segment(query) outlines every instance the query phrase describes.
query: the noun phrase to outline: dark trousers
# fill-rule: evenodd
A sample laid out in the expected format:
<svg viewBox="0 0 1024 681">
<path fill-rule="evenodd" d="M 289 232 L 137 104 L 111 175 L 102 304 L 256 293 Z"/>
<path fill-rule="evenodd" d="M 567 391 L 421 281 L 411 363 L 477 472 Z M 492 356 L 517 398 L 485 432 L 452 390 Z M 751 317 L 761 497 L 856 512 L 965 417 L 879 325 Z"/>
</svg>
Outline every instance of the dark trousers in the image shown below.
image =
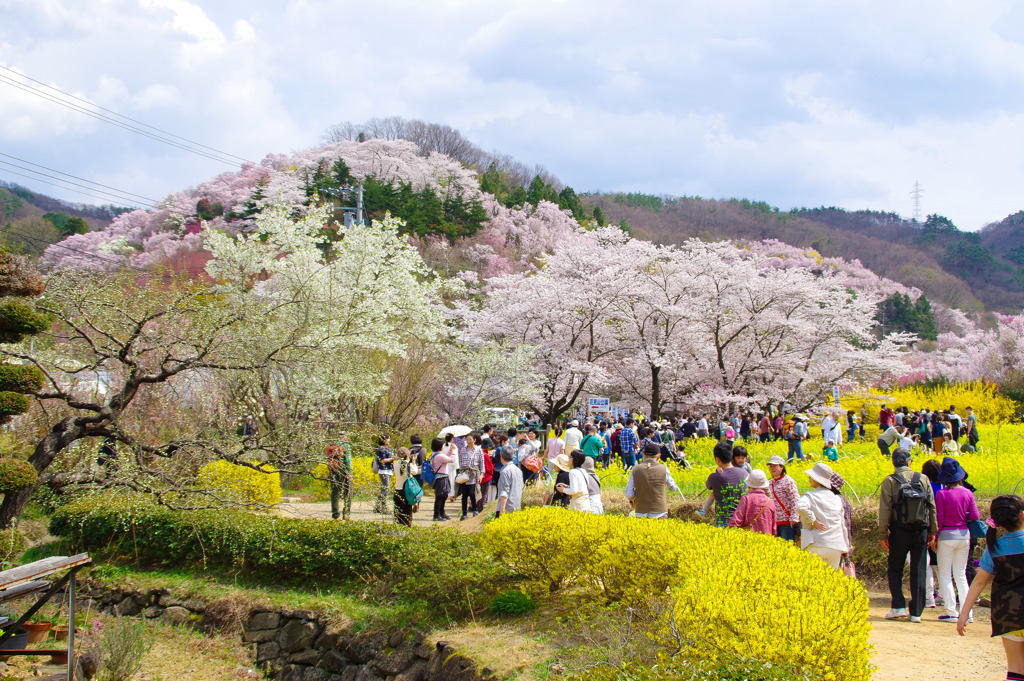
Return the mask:
<svg viewBox="0 0 1024 681">
<path fill-rule="evenodd" d="M 412 518 L 412 507 L 407 501 L 403 492 L 399 490 L 395 490 L 393 495 L 394 509 L 394 514 L 396 523 L 407 526 L 411 526 Z"/>
<path fill-rule="evenodd" d="M 903 591 L 903 579 L 904 567 L 909 553 L 910 559 L 910 588 L 911 596 L 908 615 L 920 617 L 925 606 L 926 594 L 926 559 L 928 532 L 927 528 L 914 529 L 889 526 L 889 547 L 887 575 L 893 610 L 907 607 Z"/>
<path fill-rule="evenodd" d="M 889 458 L 891 455 L 888 443 L 880 437 L 875 441 L 880 450 L 881 454 Z"/>
<path fill-rule="evenodd" d="M 477 487 L 474 483 L 473 485 L 462 485 L 462 514 L 467 515 L 467 504 L 469 511 L 476 512 L 477 497 L 476 493 Z"/>
<path fill-rule="evenodd" d="M 330 499 L 332 518 L 337 520 L 340 516 L 346 520 L 350 519 L 351 515 L 352 479 L 347 475 L 331 472 L 329 477 L 330 483 Z M 343 501 L 342 512 L 339 512 L 339 501 Z"/>
</svg>

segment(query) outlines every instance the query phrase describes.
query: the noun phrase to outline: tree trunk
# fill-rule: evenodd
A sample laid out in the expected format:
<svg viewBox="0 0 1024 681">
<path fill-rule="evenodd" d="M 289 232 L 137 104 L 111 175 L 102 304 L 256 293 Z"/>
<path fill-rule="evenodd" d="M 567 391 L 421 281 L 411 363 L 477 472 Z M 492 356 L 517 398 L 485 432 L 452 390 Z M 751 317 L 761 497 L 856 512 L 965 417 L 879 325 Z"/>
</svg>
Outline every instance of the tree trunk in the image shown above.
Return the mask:
<svg viewBox="0 0 1024 681">
<path fill-rule="evenodd" d="M 16 526 L 21 517 L 28 502 L 42 479 L 42 475 L 61 451 L 70 444 L 83 436 L 84 428 L 76 423 L 76 417 L 67 417 L 55 425 L 50 432 L 39 443 L 28 460 L 36 470 L 40 477 L 35 485 L 18 491 L 5 494 L 0 509 L 0 529 L 6 529 Z"/>
<path fill-rule="evenodd" d="M 650 365 L 651 371 L 652 386 L 651 403 L 651 420 L 660 420 L 661 393 L 660 382 L 660 366 Z"/>
</svg>

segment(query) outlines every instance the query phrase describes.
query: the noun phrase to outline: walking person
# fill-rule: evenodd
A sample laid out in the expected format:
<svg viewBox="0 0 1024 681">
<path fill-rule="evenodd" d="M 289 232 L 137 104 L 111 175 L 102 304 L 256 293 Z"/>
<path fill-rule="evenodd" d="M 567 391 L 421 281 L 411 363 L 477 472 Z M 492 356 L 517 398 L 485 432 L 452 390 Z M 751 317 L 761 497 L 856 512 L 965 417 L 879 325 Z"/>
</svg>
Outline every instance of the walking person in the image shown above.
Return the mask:
<svg viewBox="0 0 1024 681">
<path fill-rule="evenodd" d="M 476 443 L 475 435 L 471 434 L 465 437 L 466 452 L 460 456 L 458 472 L 456 476 L 456 496 L 462 496 L 462 510 L 460 521 L 465 520 L 471 512 L 474 518 L 479 514 L 476 508 L 477 494 L 477 486 L 484 473 L 485 466 L 482 451 Z"/>
<path fill-rule="evenodd" d="M 330 491 L 331 514 L 333 519 L 351 520 L 351 503 L 353 484 L 353 469 L 351 453 L 351 446 L 347 433 L 342 432 L 336 444 L 328 447 L 326 453 Z M 342 512 L 339 512 L 339 500 L 343 503 Z"/>
<path fill-rule="evenodd" d="M 910 622 L 920 622 L 926 599 L 926 553 L 937 532 L 937 519 L 932 489 L 927 477 L 909 468 L 912 458 L 910 451 L 899 447 L 892 454 L 891 458 L 895 471 L 882 481 L 880 489 L 878 523 L 884 537 L 880 544 L 888 553 L 887 574 L 891 600 L 891 609 L 885 616 L 888 620 L 909 616 Z M 911 594 L 909 614 L 903 590 L 903 573 L 908 554 L 910 558 L 910 590 Z"/>
<path fill-rule="evenodd" d="M 958 594 L 961 607 L 971 607 L 972 602 L 966 600 L 968 588 L 966 572 L 970 543 L 969 521 L 979 520 L 980 516 L 973 493 L 962 485 L 967 473 L 955 458 L 945 456 L 938 473 L 938 480 L 945 487 L 936 494 L 935 500 L 938 532 L 936 550 L 939 587 L 946 613 L 939 616 L 939 621 L 954 622 L 960 617 L 956 606 Z M 954 594 L 954 582 L 957 589 Z"/>
<path fill-rule="evenodd" d="M 400 447 L 393 463 L 394 471 L 393 510 L 396 523 L 407 527 L 411 527 L 413 515 L 418 505 L 409 499 L 406 493 L 406 484 L 409 479 L 416 483 L 413 473 L 414 456 L 408 448 Z"/>
<path fill-rule="evenodd" d="M 452 491 L 451 480 L 449 473 L 448 466 L 453 463 L 452 457 L 444 451 L 444 442 L 439 438 L 434 438 L 431 443 L 432 456 L 428 465 L 432 466 L 434 477 L 433 487 L 434 491 L 434 499 L 433 522 L 440 522 L 450 520 L 445 510 L 445 506 Z"/>
<path fill-rule="evenodd" d="M 636 433 L 633 429 L 633 421 L 628 419 L 625 426 L 619 433 L 619 442 L 624 469 L 629 470 L 636 464 L 636 455 L 639 445 L 639 439 Z"/>
<path fill-rule="evenodd" d="M 765 474 L 762 470 L 758 469 L 748 474 L 744 482 L 748 490 L 741 499 L 728 523 L 727 527 L 736 527 L 775 537 L 777 529 L 775 501 L 768 496 L 769 483 Z"/>
<path fill-rule="evenodd" d="M 853 443 L 857 430 L 857 424 L 855 420 L 855 412 L 852 410 L 848 410 L 846 415 L 847 421 L 847 443 Z"/>
<path fill-rule="evenodd" d="M 378 436 L 378 446 L 374 455 L 374 466 L 380 480 L 380 488 L 377 501 L 374 507 L 374 512 L 382 514 L 387 512 L 387 499 L 391 486 L 391 481 L 394 473 L 393 466 L 395 455 L 390 447 L 391 439 L 389 435 L 383 434 Z"/>
<path fill-rule="evenodd" d="M 502 464 L 500 471 L 497 487 L 498 499 L 496 513 L 497 517 L 520 510 L 524 483 L 522 471 L 519 467 L 512 464 L 513 454 L 510 449 L 500 449 L 500 456 Z"/>
<path fill-rule="evenodd" d="M 677 492 L 678 488 L 667 466 L 660 462 L 660 448 L 655 443 L 650 443 L 643 449 L 643 462 L 631 468 L 624 495 L 632 504 L 635 516 L 639 518 L 649 518 L 664 519 L 668 517 L 667 495 L 666 488 Z"/>
<path fill-rule="evenodd" d="M 788 448 L 788 462 L 793 463 L 794 457 L 802 461 L 804 460 L 804 454 L 802 448 L 802 441 L 808 438 L 808 428 L 802 416 L 798 414 L 791 416 L 793 422 L 791 427 L 787 436 Z M 785 431 L 785 424 L 782 429 Z"/>
<path fill-rule="evenodd" d="M 796 527 L 800 521 L 796 506 L 799 500 L 799 494 L 798 487 L 794 479 L 786 473 L 786 461 L 780 456 L 775 455 L 769 459 L 768 466 L 771 477 L 769 484 L 770 493 L 776 504 L 776 533 L 778 537 L 787 541 L 796 541 Z"/>
<path fill-rule="evenodd" d="M 1007 680 L 1024 681 L 1024 581 L 1020 576 L 1024 571 L 1024 499 L 1016 495 L 1002 495 L 991 501 L 986 540 L 987 548 L 980 561 L 977 574 L 965 599 L 968 604 L 974 603 L 991 581 L 991 606 L 992 636 L 1001 636 L 1007 661 Z M 963 637 L 967 626 L 972 620 L 969 608 L 961 607 L 957 625 L 957 632 Z M 997 536 L 999 528 L 1004 531 L 1002 537 Z"/>
<path fill-rule="evenodd" d="M 819 462 L 806 472 L 813 488 L 802 496 L 796 506 L 802 522 L 801 547 L 806 550 L 817 555 L 835 570 L 839 570 L 842 556 L 850 551 L 850 540 L 843 513 L 843 506 L 839 495 L 833 492 L 831 479 L 833 472 L 827 464 Z"/>
</svg>

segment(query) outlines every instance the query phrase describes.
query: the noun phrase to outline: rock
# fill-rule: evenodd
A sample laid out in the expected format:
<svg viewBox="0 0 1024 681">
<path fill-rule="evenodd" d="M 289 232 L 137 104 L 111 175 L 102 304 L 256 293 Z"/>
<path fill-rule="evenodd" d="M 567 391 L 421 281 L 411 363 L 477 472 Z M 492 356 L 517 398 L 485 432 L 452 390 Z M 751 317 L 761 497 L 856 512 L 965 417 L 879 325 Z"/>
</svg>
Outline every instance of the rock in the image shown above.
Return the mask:
<svg viewBox="0 0 1024 681">
<path fill-rule="evenodd" d="M 287 617 L 293 619 L 315 620 L 317 615 L 313 612 L 308 610 L 287 610 L 282 613 Z"/>
<path fill-rule="evenodd" d="M 277 629 L 281 623 L 281 614 L 274 612 L 256 612 L 250 618 L 246 628 L 250 630 L 260 630 Z"/>
<path fill-rule="evenodd" d="M 180 606 L 169 606 L 163 611 L 162 618 L 169 623 L 175 626 L 180 626 L 193 625 L 199 622 L 201 617 L 197 615 L 185 608 Z"/>
<path fill-rule="evenodd" d="M 338 674 L 333 674 L 328 677 L 328 681 L 344 681 L 342 675 Z"/>
<path fill-rule="evenodd" d="M 291 620 L 283 627 L 278 632 L 276 639 L 284 652 L 290 653 L 295 652 L 312 645 L 316 638 L 317 632 L 317 628 L 315 624 L 309 621 L 295 620 Z"/>
<path fill-rule="evenodd" d="M 320 651 L 325 651 L 337 648 L 340 634 L 336 632 L 330 632 L 325 630 L 317 639 L 314 645 L 315 648 Z"/>
<path fill-rule="evenodd" d="M 298 665 L 286 665 L 282 671 L 279 681 L 303 681 L 303 677 L 306 669 L 306 667 Z"/>
<path fill-rule="evenodd" d="M 349 660 L 336 650 L 329 650 L 323 655 L 322 662 L 325 668 L 331 672 L 341 674 L 350 666 Z"/>
<path fill-rule="evenodd" d="M 154 619 L 158 617 L 163 613 L 164 610 L 165 609 L 157 605 L 153 605 L 146 608 L 143 612 L 144 617 L 148 619 Z"/>
<path fill-rule="evenodd" d="M 327 681 L 329 675 L 325 670 L 315 667 L 308 667 L 304 673 L 302 681 Z"/>
<path fill-rule="evenodd" d="M 200 613 L 205 612 L 206 607 L 204 603 L 198 600 L 191 598 L 179 598 L 169 594 L 167 597 L 162 598 L 162 604 L 167 607 L 175 606 L 184 608 L 194 612 Z"/>
<path fill-rule="evenodd" d="M 397 650 L 390 655 L 380 654 L 370 663 L 376 670 L 386 676 L 398 674 L 408 668 L 416 658 L 415 649 L 410 642 L 399 646 Z"/>
<path fill-rule="evenodd" d="M 316 665 L 320 660 L 320 653 L 312 648 L 307 648 L 288 657 L 287 662 L 295 664 Z"/>
<path fill-rule="evenodd" d="M 274 629 L 269 630 L 255 631 L 243 631 L 242 637 L 243 641 L 248 642 L 261 643 L 274 640 L 278 634 L 278 630 Z"/>
<path fill-rule="evenodd" d="M 394 648 L 398 648 L 405 639 L 407 634 L 402 630 L 397 630 L 392 633 L 389 639 L 389 643 L 390 647 Z"/>
<path fill-rule="evenodd" d="M 98 671 L 99 661 L 95 654 L 91 653 L 85 653 L 79 657 L 79 665 L 85 678 L 90 679 L 94 677 Z"/>
<path fill-rule="evenodd" d="M 395 681 L 422 681 L 426 673 L 427 664 L 422 661 L 417 661 L 409 668 L 395 677 Z"/>
<path fill-rule="evenodd" d="M 379 676 L 378 676 L 365 666 L 357 668 L 353 681 L 381 681 Z"/>
<path fill-rule="evenodd" d="M 279 656 L 281 651 L 280 647 L 276 642 L 270 641 L 269 642 L 261 643 L 257 646 L 257 655 L 256 660 L 258 664 L 271 661 Z"/>
<path fill-rule="evenodd" d="M 420 658 L 425 660 L 429 660 L 434 650 L 432 646 L 427 645 L 418 645 L 415 650 L 416 656 Z"/>
<path fill-rule="evenodd" d="M 360 669 L 360 667 L 354 666 L 349 666 L 341 675 L 342 681 L 354 681 L 357 673 Z"/>
</svg>

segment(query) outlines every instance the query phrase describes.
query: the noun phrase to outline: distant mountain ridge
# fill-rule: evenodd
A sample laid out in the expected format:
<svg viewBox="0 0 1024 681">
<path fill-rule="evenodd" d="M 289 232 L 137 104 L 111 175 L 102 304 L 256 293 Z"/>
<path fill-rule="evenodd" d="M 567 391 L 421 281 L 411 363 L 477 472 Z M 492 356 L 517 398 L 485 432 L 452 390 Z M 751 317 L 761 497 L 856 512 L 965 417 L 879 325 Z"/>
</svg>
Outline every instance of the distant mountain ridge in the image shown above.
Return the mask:
<svg viewBox="0 0 1024 681">
<path fill-rule="evenodd" d="M 1014 314 L 1024 309 L 1024 210 L 974 233 L 960 231 L 949 219 L 931 214 L 923 224 L 902 219 L 897 214 L 875 211 L 850 211 L 833 207 L 780 211 L 766 203 L 735 199 L 719 200 L 690 197 L 675 198 L 633 193 L 609 193 L 584 196 L 584 203 L 600 208 L 610 222 L 625 221 L 636 236 L 662 243 L 678 243 L 691 237 L 709 240 L 737 239 L 752 240 L 775 239 L 793 246 L 813 249 L 825 256 L 857 260 L 878 275 L 922 290 L 929 299 L 968 311 L 991 310 Z"/>
<path fill-rule="evenodd" d="M 101 229 L 108 226 L 115 216 L 132 209 L 110 205 L 96 205 L 68 202 L 39 193 L 17 184 L 0 180 L 0 238 L 9 248 L 31 255 L 39 255 L 48 244 L 58 242 L 69 233 L 73 233 L 75 224 L 79 224 L 79 231 L 86 229 Z M 70 218 L 74 218 L 71 231 L 65 229 Z"/>
</svg>

